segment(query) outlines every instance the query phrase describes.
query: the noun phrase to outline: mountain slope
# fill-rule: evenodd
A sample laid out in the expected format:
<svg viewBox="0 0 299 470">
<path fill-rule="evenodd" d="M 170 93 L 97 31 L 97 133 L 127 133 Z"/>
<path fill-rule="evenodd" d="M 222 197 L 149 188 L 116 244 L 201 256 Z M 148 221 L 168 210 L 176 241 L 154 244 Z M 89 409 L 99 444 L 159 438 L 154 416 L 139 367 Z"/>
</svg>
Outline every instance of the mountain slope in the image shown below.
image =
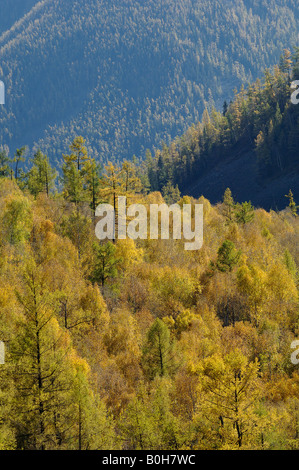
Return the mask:
<svg viewBox="0 0 299 470">
<path fill-rule="evenodd" d="M 101 160 L 131 158 L 133 154 L 144 157 L 145 149 L 156 147 L 164 140 L 168 142 L 199 120 L 206 105 L 221 108 L 224 98 L 232 97 L 234 88 L 261 75 L 264 68 L 276 62 L 283 48 L 297 39 L 299 30 L 299 15 L 295 0 L 275 0 L 271 6 L 254 0 L 235 1 L 181 0 L 142 1 L 132 0 L 91 0 L 87 1 L 43 0 L 33 7 L 29 13 L 8 32 L 0 37 L 0 79 L 5 80 L 7 92 L 6 106 L 0 109 L 1 136 L 0 144 L 8 145 L 12 154 L 20 145 L 39 146 L 54 160 L 59 158 L 75 135 L 81 134 L 86 138 L 92 154 Z M 5 0 L 6 5 L 12 5 L 15 0 Z"/>
<path fill-rule="evenodd" d="M 198 176 L 196 183 L 185 187 L 186 193 L 192 194 L 196 197 L 203 195 L 215 204 L 221 201 L 226 188 L 230 188 L 234 198 L 237 202 L 251 201 L 255 207 L 262 207 L 268 210 L 282 210 L 288 205 L 288 201 L 285 196 L 291 188 L 296 200 L 299 201 L 299 168 L 287 172 L 283 174 L 270 179 L 261 181 L 257 172 L 256 157 L 252 151 L 241 153 L 232 154 L 230 158 L 221 162 L 209 171 Z"/>
<path fill-rule="evenodd" d="M 152 157 L 148 155 L 146 161 L 147 175 L 152 191 L 170 192 L 177 185 L 182 193 L 198 197 L 202 194 L 214 203 L 220 202 L 227 186 L 231 189 L 236 200 L 240 202 L 250 199 L 255 205 L 270 209 L 283 209 L 287 202 L 285 196 L 291 188 L 297 201 L 299 196 L 299 106 L 293 98 L 299 93 L 291 87 L 291 82 L 299 79 L 299 47 L 294 47 L 292 51 L 285 49 L 278 65 L 274 66 L 273 72 L 266 70 L 263 80 L 258 79 L 247 87 L 241 87 L 230 104 L 225 106 L 222 112 L 204 110 L 202 121 L 190 127 L 185 134 L 173 141 L 170 146 L 163 145 Z"/>
<path fill-rule="evenodd" d="M 9 30 L 13 26 L 15 22 L 22 19 L 22 17 L 30 11 L 33 6 L 37 4 L 39 0 L 1 0 L 0 5 L 0 10 L 1 14 L 0 21 L 0 35 L 7 30 Z"/>
</svg>

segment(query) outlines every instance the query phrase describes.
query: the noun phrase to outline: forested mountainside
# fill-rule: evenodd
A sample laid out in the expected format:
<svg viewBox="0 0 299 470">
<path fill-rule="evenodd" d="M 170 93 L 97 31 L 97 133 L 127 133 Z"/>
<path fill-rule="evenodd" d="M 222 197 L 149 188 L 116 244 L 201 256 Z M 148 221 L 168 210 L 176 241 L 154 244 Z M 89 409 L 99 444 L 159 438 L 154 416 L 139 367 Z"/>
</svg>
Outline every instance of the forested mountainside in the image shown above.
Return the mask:
<svg viewBox="0 0 299 470">
<path fill-rule="evenodd" d="M 39 0 L 0 0 L 0 36 L 4 32 L 10 29 L 14 24 L 16 22 L 20 20 L 30 11 L 33 6 L 37 4 Z"/>
<path fill-rule="evenodd" d="M 233 99 L 229 104 L 225 101 L 222 112 L 206 108 L 201 122 L 192 126 L 181 137 L 177 138 L 168 146 L 164 144 L 154 155 L 147 154 L 146 165 L 151 190 L 164 192 L 177 186 L 182 193 L 198 197 L 202 194 L 214 203 L 218 202 L 226 188 L 230 187 L 238 202 L 250 200 L 256 205 L 269 209 L 282 209 L 285 205 L 285 196 L 291 187 L 297 197 L 299 193 L 299 107 L 298 100 L 299 92 L 292 88 L 292 82 L 299 79 L 299 47 L 294 47 L 293 51 L 285 49 L 278 64 L 271 71 L 267 69 L 262 78 L 236 92 Z"/>
<path fill-rule="evenodd" d="M 204 204 L 204 245 L 199 251 L 185 251 L 183 240 L 131 240 L 99 241 L 95 235 L 94 198 L 113 204 L 117 195 L 126 195 L 130 203 L 159 204 L 164 201 L 160 192 L 147 193 L 130 163 L 124 162 L 120 172 L 112 165 L 108 165 L 100 179 L 94 178 L 93 164 L 79 138 L 72 145 L 72 153 L 64 158 L 64 180 L 62 192 L 52 193 L 54 175 L 46 158 L 40 153 L 36 156 L 25 188 L 20 190 L 21 180 L 0 176 L 0 309 L 0 339 L 5 345 L 5 363 L 0 364 L 0 450 L 94 450 L 182 450 L 275 449 L 298 450 L 299 392 L 298 347 L 298 305 L 299 225 L 298 208 L 290 192 L 286 210 L 279 213 L 253 209 L 249 203 L 235 204 L 229 190 L 225 191 L 222 203 L 213 207 L 207 199 L 177 198 L 179 204 Z"/>
<path fill-rule="evenodd" d="M 26 16 L 0 37 L 0 79 L 6 83 L 7 95 L 6 106 L 1 108 L 0 120 L 1 130 L 0 143 L 8 145 L 12 153 L 22 145 L 43 149 L 53 162 L 63 153 L 76 135 L 84 135 L 91 153 L 103 162 L 144 155 L 147 148 L 158 147 L 162 140 L 168 143 L 200 119 L 206 106 L 221 109 L 224 99 L 234 98 L 232 90 L 261 76 L 263 70 L 277 62 L 284 47 L 297 43 L 299 28 L 299 14 L 296 0 L 276 0 L 272 2 L 251 0 L 242 1 L 176 0 L 145 1 L 131 0 L 42 0 Z M 18 20 L 34 2 L 1 0 L 0 31 L 10 27 L 13 20 Z"/>
</svg>

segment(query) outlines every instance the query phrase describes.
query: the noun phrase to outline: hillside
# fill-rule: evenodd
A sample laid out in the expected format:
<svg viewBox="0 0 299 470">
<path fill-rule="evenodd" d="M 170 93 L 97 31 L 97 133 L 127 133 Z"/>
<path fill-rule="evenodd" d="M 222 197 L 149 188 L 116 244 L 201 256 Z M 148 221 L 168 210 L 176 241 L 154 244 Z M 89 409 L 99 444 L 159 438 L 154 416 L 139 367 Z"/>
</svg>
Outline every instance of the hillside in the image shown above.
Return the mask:
<svg viewBox="0 0 299 470">
<path fill-rule="evenodd" d="M 253 0 L 240 1 L 176 0 L 147 1 L 127 0 L 92 0 L 88 1 L 42 0 L 23 16 L 36 2 L 30 1 L 2 0 L 1 5 L 5 14 L 1 14 L 0 31 L 9 30 L 0 36 L 0 78 L 6 83 L 7 95 L 6 106 L 0 109 L 1 136 L 0 143 L 9 146 L 11 154 L 22 145 L 43 149 L 53 162 L 61 156 L 76 135 L 84 135 L 92 154 L 101 161 L 131 158 L 133 154 L 144 157 L 146 148 L 158 147 L 162 140 L 168 143 L 201 118 L 204 108 L 214 104 L 220 110 L 225 99 L 233 98 L 233 89 L 262 75 L 262 71 L 276 63 L 283 48 L 297 41 L 299 29 L 299 14 L 295 0 L 275 0 L 271 5 Z M 13 22 L 22 18 L 13 26 Z"/>
<path fill-rule="evenodd" d="M 1 243 L 0 298 L 1 302 L 0 337 L 5 345 L 5 363 L 0 365 L 0 450 L 163 450 L 195 452 L 205 450 L 298 450 L 298 407 L 299 403 L 298 344 L 298 250 L 299 218 L 288 209 L 279 213 L 251 209 L 243 220 L 238 216 L 239 206 L 232 207 L 229 200 L 215 207 L 205 198 L 189 200 L 204 205 L 204 246 L 198 251 L 185 251 L 183 240 L 118 240 L 114 243 L 96 240 L 93 215 L 87 202 L 72 203 L 66 188 L 61 194 L 49 195 L 40 187 L 38 192 L 21 191 L 15 181 L 0 177 L 0 235 Z M 127 197 L 145 205 L 164 202 L 159 193 L 140 194 L 130 186 Z M 103 200 L 113 204 L 112 181 L 105 178 L 102 187 Z M 121 185 L 117 185 L 118 194 L 124 193 Z M 186 196 L 179 204 L 188 202 Z"/>
<path fill-rule="evenodd" d="M 299 105 L 293 103 L 291 98 L 294 92 L 291 82 L 299 79 L 299 48 L 295 46 L 293 51 L 285 49 L 273 71 L 265 70 L 263 77 L 235 92 L 234 98 L 229 104 L 225 103 L 222 112 L 206 108 L 201 121 L 191 127 L 181 136 L 173 140 L 169 146 L 163 144 L 152 157 L 148 152 L 146 160 L 146 172 L 152 190 L 164 192 L 177 186 L 182 193 L 198 197 L 202 194 L 214 203 L 220 202 L 227 186 L 231 189 L 236 200 L 240 202 L 249 200 L 258 207 L 277 210 L 284 209 L 286 202 L 285 196 L 291 188 L 298 200 L 299 192 Z"/>
<path fill-rule="evenodd" d="M 14 24 L 20 20 L 30 11 L 33 6 L 37 4 L 39 0 L 1 0 L 0 9 L 1 14 L 0 19 L 0 35 L 6 31 L 12 28 Z"/>
</svg>

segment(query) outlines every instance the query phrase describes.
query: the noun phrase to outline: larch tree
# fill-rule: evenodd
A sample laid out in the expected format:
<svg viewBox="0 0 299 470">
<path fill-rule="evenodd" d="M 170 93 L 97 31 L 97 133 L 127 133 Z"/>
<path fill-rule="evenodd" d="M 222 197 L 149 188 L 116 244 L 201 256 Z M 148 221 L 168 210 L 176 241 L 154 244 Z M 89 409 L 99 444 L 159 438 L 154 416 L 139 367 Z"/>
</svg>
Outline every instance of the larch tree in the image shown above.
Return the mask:
<svg viewBox="0 0 299 470">
<path fill-rule="evenodd" d="M 201 383 L 203 395 L 202 408 L 202 413 L 207 415 L 209 420 L 214 423 L 214 429 L 215 433 L 213 438 L 217 448 L 228 449 L 228 448 L 235 449 L 248 446 L 248 440 L 250 445 L 250 439 L 258 423 L 258 417 L 255 413 L 255 406 L 259 397 L 261 392 L 258 385 L 258 374 L 259 366 L 257 362 L 251 362 L 240 351 L 236 350 L 223 357 L 217 354 L 208 358 L 203 361 Z"/>
<path fill-rule="evenodd" d="M 34 154 L 32 161 L 32 167 L 29 171 L 26 176 L 26 185 L 31 193 L 36 197 L 39 193 L 44 192 L 49 196 L 50 191 L 54 190 L 55 181 L 57 174 L 56 170 L 51 167 L 48 157 L 39 150 Z"/>
<path fill-rule="evenodd" d="M 173 374 L 178 366 L 175 350 L 175 345 L 170 336 L 170 332 L 166 324 L 161 319 L 157 318 L 147 333 L 143 349 L 142 361 L 146 376 L 152 381 L 156 376 L 165 377 Z"/>
<path fill-rule="evenodd" d="M 70 407 L 71 402 L 70 397 L 71 375 L 72 371 L 70 356 L 72 351 L 70 339 L 67 332 L 62 330 L 58 324 L 55 313 L 57 306 L 56 299 L 47 288 L 42 266 L 36 265 L 33 259 L 29 259 L 24 267 L 20 281 L 20 285 L 16 292 L 17 299 L 23 310 L 23 319 L 20 323 L 19 330 L 11 346 L 11 356 L 13 364 L 13 375 L 15 383 L 14 412 L 19 416 L 15 430 L 18 449 L 33 449 L 37 450 L 59 448 L 67 444 L 69 427 L 71 422 Z"/>
</svg>

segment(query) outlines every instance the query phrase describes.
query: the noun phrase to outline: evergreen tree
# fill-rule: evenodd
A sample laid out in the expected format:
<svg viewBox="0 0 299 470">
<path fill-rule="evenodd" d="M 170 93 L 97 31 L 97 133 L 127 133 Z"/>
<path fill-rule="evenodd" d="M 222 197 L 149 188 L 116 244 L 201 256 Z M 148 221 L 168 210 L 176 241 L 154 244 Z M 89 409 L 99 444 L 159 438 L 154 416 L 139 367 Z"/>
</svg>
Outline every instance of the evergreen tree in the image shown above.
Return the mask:
<svg viewBox="0 0 299 470">
<path fill-rule="evenodd" d="M 291 212 L 294 217 L 297 217 L 298 214 L 297 213 L 298 207 L 294 200 L 293 192 L 292 192 L 290 188 L 288 195 L 284 196 L 289 199 L 289 207 Z"/>
<path fill-rule="evenodd" d="M 170 337 L 170 331 L 164 322 L 158 318 L 157 318 L 147 333 L 145 343 L 143 349 L 143 353 L 142 360 L 144 369 L 146 374 L 149 379 L 153 380 L 157 376 L 164 377 L 173 374 L 177 367 L 177 363 L 174 344 Z"/>
<path fill-rule="evenodd" d="M 180 200 L 181 194 L 177 184 L 175 187 L 170 183 L 172 182 L 169 181 L 166 186 L 165 185 L 162 189 L 162 194 L 165 201 L 169 205 L 177 203 Z"/>
<path fill-rule="evenodd" d="M 18 180 L 20 176 L 23 176 L 23 172 L 21 170 L 21 173 L 19 167 L 20 163 L 25 162 L 25 157 L 26 147 L 24 146 L 19 149 L 17 149 L 14 155 L 14 157 L 12 161 L 15 163 L 15 169 L 14 174 L 15 180 Z"/>
<path fill-rule="evenodd" d="M 249 202 L 245 202 L 241 204 L 238 204 L 236 210 L 236 221 L 241 224 L 245 224 L 251 222 L 254 218 L 254 209 L 250 201 Z"/>
<path fill-rule="evenodd" d="M 117 276 L 118 271 L 117 267 L 120 262 L 120 259 L 116 257 L 116 248 L 114 244 L 109 241 L 107 243 L 101 244 L 96 243 L 93 245 L 94 255 L 94 261 L 93 266 L 92 273 L 90 277 L 91 281 L 99 283 L 103 287 L 108 279 L 111 279 Z"/>
<path fill-rule="evenodd" d="M 226 219 L 227 223 L 230 224 L 234 219 L 234 214 L 235 204 L 230 188 L 226 188 L 223 198 L 223 214 Z"/>
<path fill-rule="evenodd" d="M 84 178 L 85 174 L 91 171 L 92 165 L 88 156 L 87 149 L 84 145 L 86 141 L 80 136 L 75 138 L 70 147 L 71 153 L 68 155 L 63 155 L 63 164 L 62 168 L 63 174 L 63 191 L 65 198 L 77 205 L 81 202 L 84 202 L 87 198 L 85 182 Z"/>
<path fill-rule="evenodd" d="M 15 382 L 14 412 L 20 417 L 15 430 L 18 449 L 32 449 L 37 450 L 58 448 L 67 444 L 71 415 L 69 414 L 71 402 L 68 393 L 71 382 L 71 365 L 70 361 L 71 347 L 69 336 L 59 328 L 55 315 L 55 300 L 47 287 L 41 266 L 37 266 L 31 258 L 25 266 L 22 277 L 22 284 L 17 291 L 17 297 L 20 305 L 23 309 L 24 317 L 20 325 L 20 331 L 16 336 L 11 347 L 11 352 L 13 363 L 13 375 Z"/>
<path fill-rule="evenodd" d="M 6 151 L 2 150 L 0 150 L 0 177 L 10 177 L 12 171 L 10 166 L 11 160 L 8 155 Z"/>
<path fill-rule="evenodd" d="M 39 193 L 44 192 L 49 196 L 50 191 L 54 189 L 55 180 L 57 176 L 56 170 L 51 167 L 48 157 L 38 150 L 31 161 L 33 165 L 30 171 L 26 175 L 26 185 L 31 193 L 36 197 Z"/>
<path fill-rule="evenodd" d="M 226 240 L 221 246 L 218 250 L 216 265 L 217 269 L 222 272 L 231 272 L 238 263 L 241 255 L 241 251 L 236 249 L 234 244 L 231 240 Z"/>
</svg>

